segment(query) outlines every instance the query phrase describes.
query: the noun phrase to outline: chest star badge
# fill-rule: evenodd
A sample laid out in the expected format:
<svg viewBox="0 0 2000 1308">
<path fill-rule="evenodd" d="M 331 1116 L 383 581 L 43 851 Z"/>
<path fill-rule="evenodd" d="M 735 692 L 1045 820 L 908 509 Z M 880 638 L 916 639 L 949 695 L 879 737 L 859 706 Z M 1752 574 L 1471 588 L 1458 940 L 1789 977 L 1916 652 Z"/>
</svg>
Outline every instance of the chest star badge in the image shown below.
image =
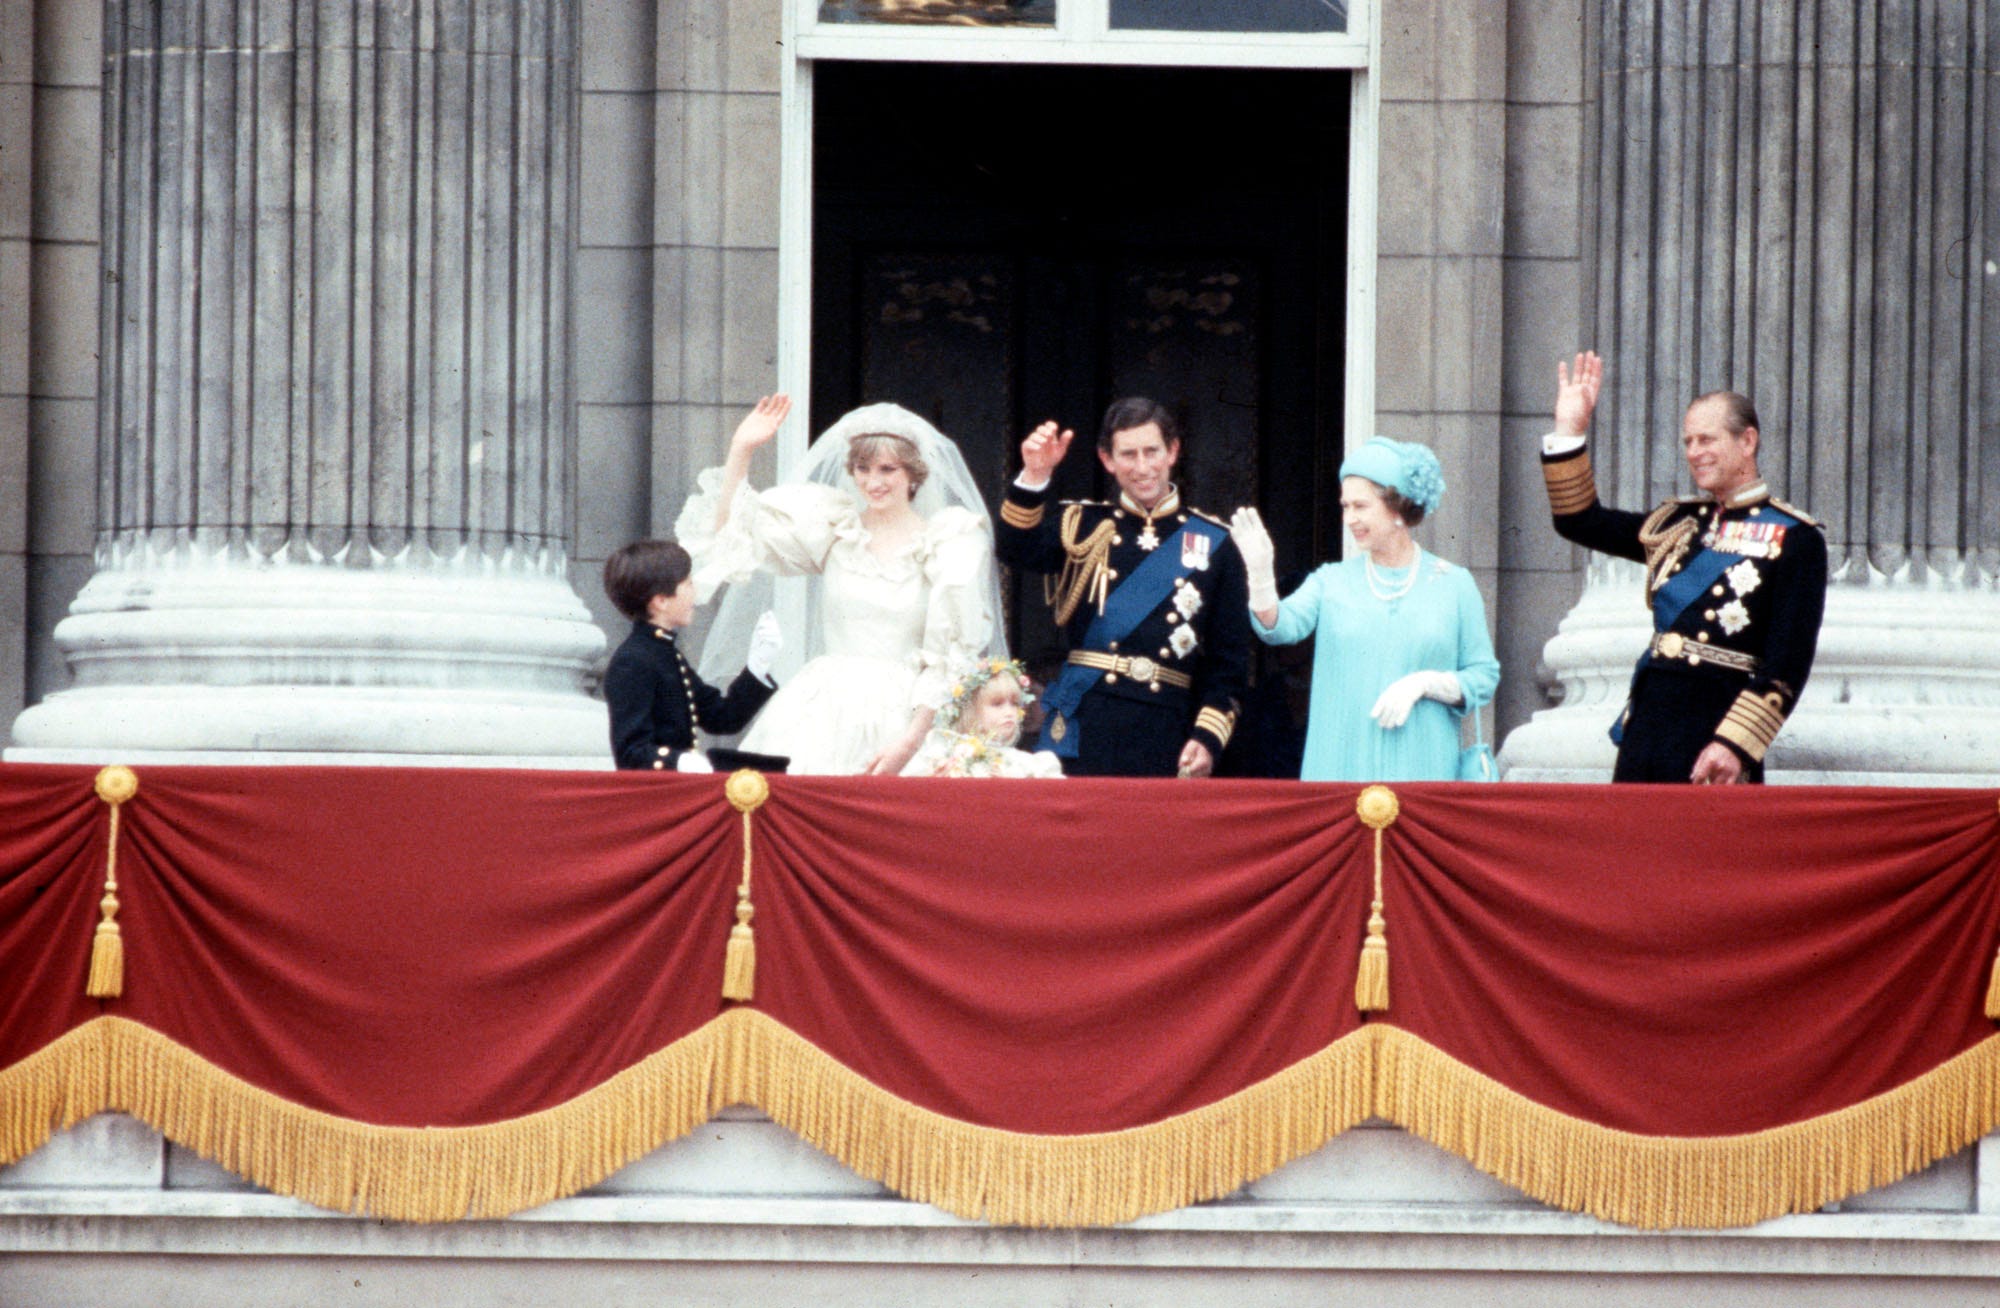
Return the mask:
<svg viewBox="0 0 2000 1308">
<path fill-rule="evenodd" d="M 1734 635 L 1750 624 L 1750 617 L 1747 609 L 1740 599 L 1734 599 L 1717 610 L 1717 620 L 1725 634 Z"/>
<path fill-rule="evenodd" d="M 1746 596 L 1753 592 L 1761 583 L 1761 575 L 1753 563 L 1748 559 L 1744 559 L 1729 569 L 1726 574 L 1728 581 L 1738 596 Z"/>
</svg>

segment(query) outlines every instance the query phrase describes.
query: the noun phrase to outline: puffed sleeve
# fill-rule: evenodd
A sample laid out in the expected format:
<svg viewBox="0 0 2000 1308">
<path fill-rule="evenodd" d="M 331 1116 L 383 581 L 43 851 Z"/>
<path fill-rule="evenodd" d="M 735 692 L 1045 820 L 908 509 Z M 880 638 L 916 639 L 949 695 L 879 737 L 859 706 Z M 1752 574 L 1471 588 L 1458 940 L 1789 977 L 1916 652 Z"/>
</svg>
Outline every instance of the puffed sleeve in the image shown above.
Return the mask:
<svg viewBox="0 0 2000 1308">
<path fill-rule="evenodd" d="M 983 519 L 963 508 L 951 507 L 936 512 L 926 524 L 924 573 L 928 591 L 924 632 L 916 657 L 919 671 L 912 693 L 912 708 L 934 707 L 944 701 L 952 671 L 985 655 L 996 618 L 988 602 L 994 567 L 989 528 Z"/>
<path fill-rule="evenodd" d="M 699 473 L 697 488 L 676 520 L 675 537 L 691 554 L 698 602 L 706 603 L 723 584 L 742 581 L 760 569 L 787 576 L 821 572 L 836 540 L 860 534 L 858 511 L 851 497 L 834 488 L 815 484 L 784 484 L 759 492 L 746 483 L 738 487 L 727 520 L 718 531 L 715 520 L 723 477 L 722 469 L 712 468 Z"/>
<path fill-rule="evenodd" d="M 1459 712 L 1468 712 L 1492 700 L 1500 677 L 1500 667 L 1495 656 L 1487 626 L 1482 598 L 1472 574 L 1461 566 L 1452 569 L 1455 584 L 1458 615 L 1458 665 L 1455 672 L 1464 696 Z"/>
</svg>

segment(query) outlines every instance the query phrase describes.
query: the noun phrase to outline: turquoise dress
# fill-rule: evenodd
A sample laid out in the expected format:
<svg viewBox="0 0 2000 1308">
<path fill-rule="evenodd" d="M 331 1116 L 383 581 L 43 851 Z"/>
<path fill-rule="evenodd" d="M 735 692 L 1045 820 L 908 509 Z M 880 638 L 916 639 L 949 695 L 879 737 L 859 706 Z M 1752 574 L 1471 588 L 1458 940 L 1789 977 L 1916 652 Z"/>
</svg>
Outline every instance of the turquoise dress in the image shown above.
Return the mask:
<svg viewBox="0 0 2000 1308">
<path fill-rule="evenodd" d="M 1462 714 L 1490 701 L 1500 678 L 1478 589 L 1467 570 L 1420 551 L 1409 568 L 1375 568 L 1376 589 L 1398 597 L 1385 600 L 1372 593 L 1363 557 L 1323 565 L 1279 605 L 1276 628 L 1267 630 L 1252 616 L 1250 628 L 1264 642 L 1278 646 L 1317 636 L 1302 779 L 1358 781 L 1450 780 L 1456 778 Z M 1465 705 L 1451 706 L 1420 698 L 1402 727 L 1384 731 L 1369 714 L 1382 690 L 1403 675 L 1424 669 L 1456 672 L 1466 698 Z"/>
</svg>

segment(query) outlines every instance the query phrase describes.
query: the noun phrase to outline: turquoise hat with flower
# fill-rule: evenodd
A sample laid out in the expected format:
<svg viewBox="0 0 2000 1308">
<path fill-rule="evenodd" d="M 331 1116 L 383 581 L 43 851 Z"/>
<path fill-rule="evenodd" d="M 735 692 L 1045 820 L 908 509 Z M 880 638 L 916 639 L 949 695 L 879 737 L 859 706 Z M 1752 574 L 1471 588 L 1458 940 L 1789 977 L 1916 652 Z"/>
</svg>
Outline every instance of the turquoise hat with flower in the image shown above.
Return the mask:
<svg viewBox="0 0 2000 1308">
<path fill-rule="evenodd" d="M 1440 464 L 1435 454 L 1426 446 L 1412 442 L 1401 442 L 1377 435 L 1371 438 L 1346 458 L 1339 470 L 1339 477 L 1358 476 L 1396 492 L 1412 503 L 1421 506 L 1426 514 L 1435 510 L 1445 490 Z"/>
</svg>

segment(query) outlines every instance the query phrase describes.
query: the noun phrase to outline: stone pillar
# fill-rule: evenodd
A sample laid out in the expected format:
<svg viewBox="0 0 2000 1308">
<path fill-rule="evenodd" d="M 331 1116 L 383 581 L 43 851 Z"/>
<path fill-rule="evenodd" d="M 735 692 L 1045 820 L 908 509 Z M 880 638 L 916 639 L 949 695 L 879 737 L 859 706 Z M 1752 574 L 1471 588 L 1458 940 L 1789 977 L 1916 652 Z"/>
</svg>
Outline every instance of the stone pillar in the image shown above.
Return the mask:
<svg viewBox="0 0 2000 1308">
<path fill-rule="evenodd" d="M 1609 363 L 1608 386 L 1594 426 L 1594 458 L 1606 500 L 1637 509 L 1690 488 L 1677 445 L 1681 415 L 1694 394 L 1725 387 L 1751 394 L 1763 420 L 1760 467 L 1778 493 L 1825 522 L 1835 572 L 1813 680 L 1770 757 L 1773 780 L 1992 785 L 2000 771 L 2000 301 L 2000 5 L 1988 0 L 1861 0 L 1837 7 L 1781 0 L 1597 0 L 1595 96 L 1586 120 L 1593 165 L 1585 183 L 1588 332 Z M 1562 686 L 1561 703 L 1509 735 L 1503 757 L 1512 778 L 1604 780 L 1613 754 L 1604 731 L 1617 712 L 1649 627 L 1636 566 L 1591 557 L 1583 597 L 1546 648 L 1545 661 Z"/>
<path fill-rule="evenodd" d="M 570 275 L 576 209 L 575 0 L 110 0 L 105 28 L 104 231 L 96 571 L 55 633 L 76 681 L 15 722 L 16 757 L 143 756 L 143 750 L 606 760 L 604 709 L 585 692 L 604 640 L 565 577 L 574 446 Z"/>
</svg>

